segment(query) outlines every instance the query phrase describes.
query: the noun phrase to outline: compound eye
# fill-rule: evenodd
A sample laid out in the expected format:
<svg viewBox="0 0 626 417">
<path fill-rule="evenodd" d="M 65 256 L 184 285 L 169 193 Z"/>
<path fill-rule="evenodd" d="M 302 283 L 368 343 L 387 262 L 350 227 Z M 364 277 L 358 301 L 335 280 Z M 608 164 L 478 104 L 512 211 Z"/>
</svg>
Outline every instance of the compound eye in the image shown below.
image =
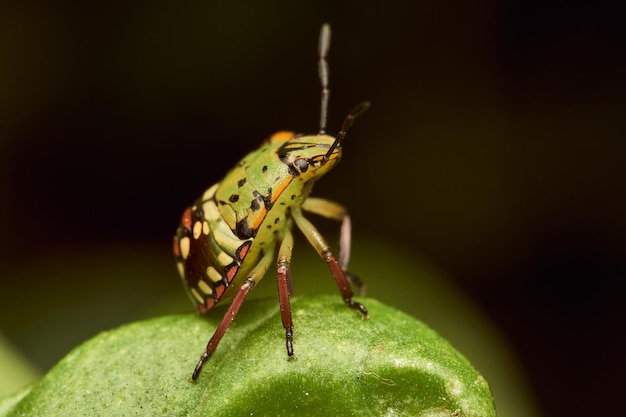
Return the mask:
<svg viewBox="0 0 626 417">
<path fill-rule="evenodd" d="M 309 167 L 309 163 L 307 159 L 301 158 L 299 158 L 294 161 L 294 166 L 302 173 L 306 172 L 307 171 Z"/>
</svg>

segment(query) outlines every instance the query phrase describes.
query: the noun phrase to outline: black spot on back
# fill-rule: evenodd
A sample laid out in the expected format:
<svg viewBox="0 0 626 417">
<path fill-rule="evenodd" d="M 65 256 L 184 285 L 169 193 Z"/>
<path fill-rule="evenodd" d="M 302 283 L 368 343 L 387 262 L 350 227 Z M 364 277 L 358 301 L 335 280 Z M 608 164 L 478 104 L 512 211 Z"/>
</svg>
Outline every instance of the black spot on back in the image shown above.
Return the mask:
<svg viewBox="0 0 626 417">
<path fill-rule="evenodd" d="M 237 222 L 236 225 L 236 231 L 235 229 L 236 234 L 239 238 L 243 240 L 251 238 L 255 236 L 256 234 L 256 230 L 250 228 L 247 222 L 247 217 L 244 217 L 244 218 Z"/>
<path fill-rule="evenodd" d="M 192 211 L 192 222 L 201 221 L 201 222 L 204 221 L 205 218 L 203 209 L 199 207 L 196 207 L 196 209 Z"/>
</svg>

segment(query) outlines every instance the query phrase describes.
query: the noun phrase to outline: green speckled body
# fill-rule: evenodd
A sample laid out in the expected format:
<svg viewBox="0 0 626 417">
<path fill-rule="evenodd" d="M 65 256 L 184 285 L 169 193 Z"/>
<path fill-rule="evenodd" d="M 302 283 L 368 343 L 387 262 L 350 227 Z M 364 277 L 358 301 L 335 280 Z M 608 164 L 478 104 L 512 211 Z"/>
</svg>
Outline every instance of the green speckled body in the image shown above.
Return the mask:
<svg viewBox="0 0 626 417">
<path fill-rule="evenodd" d="M 268 250 L 273 250 L 284 228 L 291 228 L 290 209 L 295 206 L 301 206 L 310 193 L 315 180 L 330 170 L 340 160 L 341 148 L 336 147 L 325 163 L 321 161 L 337 138 L 328 135 L 296 136 L 290 132 L 279 132 L 266 141 L 259 149 L 248 154 L 218 183 L 209 188 L 191 207 L 185 210 L 174 240 L 174 251 L 185 288 L 201 313 L 210 309 L 220 301 L 229 297 L 232 292 L 231 288 L 237 288 Z"/>
</svg>

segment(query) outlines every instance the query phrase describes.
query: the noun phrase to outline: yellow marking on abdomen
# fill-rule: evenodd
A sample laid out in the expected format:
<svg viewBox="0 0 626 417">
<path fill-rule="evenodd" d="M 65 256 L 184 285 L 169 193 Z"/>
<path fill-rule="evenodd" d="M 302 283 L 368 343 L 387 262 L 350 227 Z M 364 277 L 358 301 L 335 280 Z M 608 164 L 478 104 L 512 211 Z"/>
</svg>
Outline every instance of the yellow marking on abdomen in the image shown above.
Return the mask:
<svg viewBox="0 0 626 417">
<path fill-rule="evenodd" d="M 197 220 L 194 224 L 193 229 L 193 233 L 194 239 L 198 239 L 200 236 L 202 232 L 203 226 L 202 222 L 198 221 Z"/>
<path fill-rule="evenodd" d="M 228 265 L 232 263 L 234 259 L 231 256 L 224 252 L 221 252 L 217 257 L 219 262 L 224 265 Z"/>
<path fill-rule="evenodd" d="M 208 284 L 208 283 L 202 280 L 199 280 L 197 284 L 198 287 L 204 294 L 208 295 L 212 295 L 213 291 Z"/>
<path fill-rule="evenodd" d="M 188 237 L 184 237 L 179 240 L 179 242 L 180 252 L 183 259 L 185 259 L 189 256 L 190 248 L 190 240 Z"/>
<path fill-rule="evenodd" d="M 205 192 L 202 197 L 202 201 L 209 200 L 213 198 L 218 187 L 219 187 L 219 183 L 216 183 L 208 189 Z"/>
<path fill-rule="evenodd" d="M 194 288 L 190 288 L 190 291 L 195 300 L 200 304 L 203 304 L 204 302 L 204 297 L 198 293 L 198 291 Z"/>
<path fill-rule="evenodd" d="M 213 266 L 209 266 L 207 269 L 207 275 L 212 281 L 217 282 L 221 281 L 222 280 L 222 276 Z"/>
<path fill-rule="evenodd" d="M 218 209 L 214 201 L 211 200 L 203 204 L 203 208 L 205 215 L 206 218 L 211 221 L 215 221 L 219 219 L 220 218 L 220 214 Z"/>
<path fill-rule="evenodd" d="M 213 236 L 219 237 L 219 246 L 227 250 L 232 253 L 235 253 L 236 249 L 241 245 L 242 241 L 237 237 L 234 234 L 225 221 L 219 221 L 214 225 L 212 230 Z"/>
</svg>

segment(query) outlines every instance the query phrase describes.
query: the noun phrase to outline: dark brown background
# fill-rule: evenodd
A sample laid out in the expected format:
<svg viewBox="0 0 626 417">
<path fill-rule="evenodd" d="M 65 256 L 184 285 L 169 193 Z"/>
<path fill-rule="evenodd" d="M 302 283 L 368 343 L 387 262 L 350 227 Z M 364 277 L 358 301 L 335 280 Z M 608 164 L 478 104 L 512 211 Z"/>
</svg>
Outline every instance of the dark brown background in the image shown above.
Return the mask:
<svg viewBox="0 0 626 417">
<path fill-rule="evenodd" d="M 384 2 L 260 2 L 255 5 L 200 5 L 193 2 L 109 2 L 87 6 L 81 2 L 6 1 L 0 8 L 0 198 L 2 326 L 6 334 L 44 371 L 61 356 L 40 357 L 53 335 L 32 339 L 33 328 L 45 328 L 47 312 L 66 304 L 55 291 L 81 262 L 96 271 L 108 265 L 89 264 L 90 253 L 105 247 L 124 248 L 154 242 L 159 251 L 140 254 L 167 264 L 170 239 L 182 209 L 266 136 L 279 129 L 316 132 L 319 94 L 315 65 L 316 38 L 321 22 L 329 21 L 334 29 L 330 58 L 332 91 L 329 126 L 338 127 L 347 111 L 364 98 L 374 103 L 345 142 L 345 161 L 317 186 L 317 193 L 342 202 L 351 209 L 356 232 L 399 245 L 436 265 L 469 294 L 502 331 L 520 359 L 542 411 L 551 416 L 588 415 L 621 409 L 613 403 L 624 375 L 623 347 L 626 216 L 624 193 L 624 117 L 626 85 L 624 6 L 519 0 L 499 2 Z M 124 281 L 122 287 L 110 288 L 78 273 L 63 292 L 68 299 L 85 300 L 85 293 L 104 287 L 120 296 L 132 290 L 146 299 L 181 289 L 176 281 Z M 133 311 L 132 303 L 99 305 L 84 301 L 82 307 L 99 313 L 87 335 L 112 325 L 107 316 Z M 68 266 L 61 277 L 45 271 L 59 263 Z M 401 291 L 401 283 L 389 278 L 389 292 Z"/>
</svg>

